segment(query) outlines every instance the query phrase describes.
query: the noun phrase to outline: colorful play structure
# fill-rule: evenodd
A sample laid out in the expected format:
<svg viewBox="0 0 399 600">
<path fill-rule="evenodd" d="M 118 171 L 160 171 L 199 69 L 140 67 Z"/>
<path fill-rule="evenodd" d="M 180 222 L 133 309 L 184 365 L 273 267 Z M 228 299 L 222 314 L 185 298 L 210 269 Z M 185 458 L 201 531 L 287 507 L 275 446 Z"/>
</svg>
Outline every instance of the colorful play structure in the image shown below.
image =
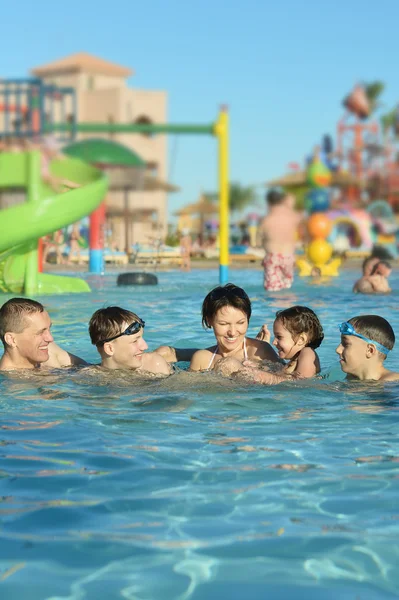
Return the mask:
<svg viewBox="0 0 399 600">
<path fill-rule="evenodd" d="M 26 192 L 26 203 L 0 210 L 2 233 L 0 241 L 0 292 L 24 293 L 30 295 L 89 291 L 89 287 L 85 281 L 74 278 L 47 275 L 40 272 L 42 267 L 40 239 L 83 218 L 90 213 L 90 251 L 89 270 L 97 274 L 103 271 L 103 258 L 104 200 L 107 189 L 107 178 L 101 171 L 75 158 L 52 161 L 50 167 L 51 174 L 78 184 L 79 188 L 56 194 L 41 181 L 41 156 L 39 151 L 11 152 L 4 148 L 0 155 L 0 188 L 24 188 Z M 209 135 L 216 137 L 218 144 L 219 206 L 220 230 L 219 280 L 222 284 L 228 282 L 229 244 L 228 153 L 229 125 L 227 109 L 223 106 L 216 122 L 208 125 L 184 125 L 137 123 L 133 124 L 111 123 L 78 123 L 76 117 L 77 100 L 74 89 L 45 84 L 40 78 L 4 80 L 0 81 L 0 112 L 3 119 L 3 127 L 0 131 L 0 141 L 5 142 L 9 139 L 28 139 L 37 141 L 50 134 L 57 135 L 57 139 L 64 144 L 73 142 L 77 133 L 107 134 L 114 133 L 180 134 Z M 65 114 L 66 97 L 73 108 L 73 113 Z"/>
<path fill-rule="evenodd" d="M 327 239 L 331 231 L 332 223 L 326 212 L 330 205 L 328 187 L 331 181 L 331 173 L 316 154 L 307 171 L 307 177 L 310 188 L 306 198 L 306 207 L 310 216 L 307 222 L 307 228 L 310 240 L 306 248 L 306 257 L 301 257 L 297 259 L 297 264 L 300 276 L 309 276 L 313 274 L 337 276 L 341 260 L 338 258 L 331 259 L 333 251 L 333 247 Z"/>
<path fill-rule="evenodd" d="M 82 186 L 76 189 L 55 195 L 51 189 L 41 182 L 40 152 L 0 153 L 0 188 L 26 188 L 26 202 L 0 211 L 2 232 L 0 239 L 0 291 L 31 295 L 90 291 L 88 284 L 82 279 L 45 274 L 39 271 L 38 240 L 42 237 L 80 219 L 96 210 L 104 198 L 107 187 L 106 179 L 101 172 L 80 161 L 68 158 L 52 163 L 52 172 L 61 177 L 71 178 Z"/>
<path fill-rule="evenodd" d="M 283 177 L 268 183 L 274 186 L 279 185 L 297 197 L 298 206 L 305 209 L 308 218 L 307 229 L 310 239 L 304 239 L 304 256 L 298 259 L 299 275 L 306 276 L 317 273 L 332 275 L 338 275 L 339 258 L 330 261 L 331 256 L 366 256 L 376 246 L 383 246 L 394 259 L 398 256 L 399 226 L 395 212 L 399 204 L 399 158 L 395 152 L 396 142 L 399 131 L 399 108 L 389 117 L 393 132 L 390 137 L 385 126 L 383 139 L 378 122 L 370 117 L 376 105 L 376 92 L 383 87 L 380 81 L 365 85 L 357 85 L 342 101 L 347 113 L 337 123 L 336 148 L 330 135 L 324 135 L 321 144 L 307 161 L 307 167 L 302 171 L 296 162 L 294 170 Z M 323 183 L 319 176 L 323 169 L 330 170 L 330 175 Z M 329 179 L 329 189 L 325 183 Z"/>
</svg>

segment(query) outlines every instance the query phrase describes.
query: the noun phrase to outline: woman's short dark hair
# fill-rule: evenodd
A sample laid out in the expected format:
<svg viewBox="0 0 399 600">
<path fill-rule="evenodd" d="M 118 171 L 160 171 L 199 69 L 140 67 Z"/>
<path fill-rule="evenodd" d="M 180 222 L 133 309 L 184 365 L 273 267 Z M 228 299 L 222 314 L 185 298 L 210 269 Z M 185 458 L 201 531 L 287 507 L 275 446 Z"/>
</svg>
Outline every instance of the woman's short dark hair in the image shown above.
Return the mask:
<svg viewBox="0 0 399 600">
<path fill-rule="evenodd" d="M 202 324 L 204 328 L 212 328 L 211 324 L 217 312 L 222 308 L 226 306 L 231 306 L 241 311 L 246 315 L 249 322 L 252 313 L 251 302 L 245 291 L 241 288 L 231 283 L 227 283 L 226 285 L 214 288 L 205 298 L 202 305 Z"/>
</svg>

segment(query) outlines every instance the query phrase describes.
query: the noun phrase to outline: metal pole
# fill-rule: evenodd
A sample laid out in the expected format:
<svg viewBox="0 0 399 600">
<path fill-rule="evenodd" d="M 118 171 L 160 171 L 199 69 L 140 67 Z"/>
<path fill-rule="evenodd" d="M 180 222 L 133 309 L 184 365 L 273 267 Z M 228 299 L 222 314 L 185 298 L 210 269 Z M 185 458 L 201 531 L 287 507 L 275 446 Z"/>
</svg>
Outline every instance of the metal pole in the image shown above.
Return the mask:
<svg viewBox="0 0 399 600">
<path fill-rule="evenodd" d="M 228 282 L 229 272 L 228 274 L 229 256 L 229 190 L 228 151 L 228 141 L 229 125 L 227 107 L 222 107 L 218 120 L 215 125 L 215 134 L 218 138 L 219 160 L 219 166 L 218 170 L 219 178 L 219 235 L 220 255 L 219 278 L 220 284 L 223 285 Z"/>
</svg>

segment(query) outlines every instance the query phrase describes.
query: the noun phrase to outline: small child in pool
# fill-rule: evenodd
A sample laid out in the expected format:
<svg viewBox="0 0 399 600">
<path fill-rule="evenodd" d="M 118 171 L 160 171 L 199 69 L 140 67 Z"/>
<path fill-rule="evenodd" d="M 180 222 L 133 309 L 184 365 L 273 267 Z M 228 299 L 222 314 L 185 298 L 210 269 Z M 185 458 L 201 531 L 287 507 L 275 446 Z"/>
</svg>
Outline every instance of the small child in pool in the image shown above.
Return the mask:
<svg viewBox="0 0 399 600">
<path fill-rule="evenodd" d="M 364 315 L 355 317 L 340 325 L 341 341 L 336 351 L 340 358 L 341 370 L 352 379 L 379 381 L 399 381 L 399 373 L 390 371 L 384 367 L 384 362 L 387 356 L 394 346 L 395 342 L 395 334 L 389 322 L 382 317 L 375 315 Z"/>
<path fill-rule="evenodd" d="M 292 377 L 301 378 L 311 378 L 320 372 L 320 364 L 318 356 L 315 351 L 320 345 L 324 337 L 322 326 L 316 314 L 309 307 L 299 306 L 294 306 L 288 309 L 278 311 L 273 325 L 274 339 L 273 344 L 277 349 L 279 358 L 287 362 L 280 373 L 275 374 L 256 368 L 248 362 L 244 363 L 244 368 L 240 368 L 236 365 L 231 364 L 223 370 L 223 374 L 229 374 L 227 368 L 230 370 L 230 374 L 234 372 L 238 375 L 262 384 L 270 385 L 279 383 Z M 267 326 L 263 326 L 258 338 L 268 341 L 270 336 Z"/>
</svg>

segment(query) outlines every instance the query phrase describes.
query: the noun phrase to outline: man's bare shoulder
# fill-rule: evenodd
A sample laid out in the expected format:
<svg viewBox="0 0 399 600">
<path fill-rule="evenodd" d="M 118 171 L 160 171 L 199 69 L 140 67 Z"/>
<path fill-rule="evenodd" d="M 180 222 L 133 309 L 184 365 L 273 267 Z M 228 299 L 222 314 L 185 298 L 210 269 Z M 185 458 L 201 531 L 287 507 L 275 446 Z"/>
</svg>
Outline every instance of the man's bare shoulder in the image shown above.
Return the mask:
<svg viewBox="0 0 399 600">
<path fill-rule="evenodd" d="M 159 354 L 155 352 L 150 353 L 145 353 L 143 356 L 143 361 L 142 370 L 158 374 L 162 374 L 169 375 L 172 371 L 170 366 L 168 362 Z"/>
<path fill-rule="evenodd" d="M 49 355 L 49 359 L 42 365 L 48 368 L 59 368 L 66 367 L 83 365 L 87 365 L 86 361 L 68 352 L 60 347 L 54 342 L 51 342 L 48 347 Z"/>
</svg>

